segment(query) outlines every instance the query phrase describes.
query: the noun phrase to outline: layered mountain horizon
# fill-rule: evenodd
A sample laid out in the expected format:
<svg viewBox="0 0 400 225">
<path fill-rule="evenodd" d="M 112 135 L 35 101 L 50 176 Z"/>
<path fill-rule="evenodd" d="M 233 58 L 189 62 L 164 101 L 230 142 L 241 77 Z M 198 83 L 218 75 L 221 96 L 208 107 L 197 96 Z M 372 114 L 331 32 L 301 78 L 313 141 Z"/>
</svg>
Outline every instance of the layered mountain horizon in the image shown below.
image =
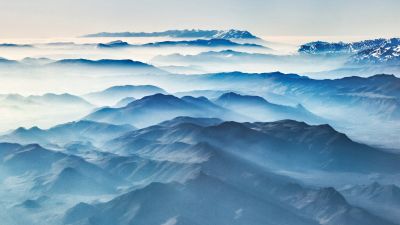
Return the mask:
<svg viewBox="0 0 400 225">
<path fill-rule="evenodd" d="M 294 44 L 279 38 L 260 38 L 248 30 L 187 29 L 156 32 L 105 32 L 90 34 L 77 38 L 8 40 L 1 44 L 0 75 L 0 223 L 6 225 L 142 225 L 394 225 L 400 225 L 400 101 L 399 38 L 387 38 L 353 41 L 314 41 Z"/>
</svg>

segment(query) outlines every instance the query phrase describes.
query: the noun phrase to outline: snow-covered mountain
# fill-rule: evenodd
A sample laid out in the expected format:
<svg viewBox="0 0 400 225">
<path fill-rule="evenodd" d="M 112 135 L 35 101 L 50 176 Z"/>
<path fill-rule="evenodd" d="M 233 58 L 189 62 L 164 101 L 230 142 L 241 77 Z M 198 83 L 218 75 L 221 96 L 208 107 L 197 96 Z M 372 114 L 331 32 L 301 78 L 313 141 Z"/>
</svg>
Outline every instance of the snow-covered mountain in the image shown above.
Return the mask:
<svg viewBox="0 0 400 225">
<path fill-rule="evenodd" d="M 341 42 L 334 43 L 321 41 L 312 42 L 301 45 L 298 52 L 302 53 L 311 54 L 341 54 L 346 53 L 350 54 L 369 49 L 374 48 L 381 46 L 390 41 L 390 39 L 376 39 L 372 40 L 368 40 L 356 42 L 349 43 Z"/>
<path fill-rule="evenodd" d="M 375 63 L 379 64 L 380 63 L 393 64 L 398 65 L 400 62 L 400 38 L 395 38 L 387 40 L 385 42 L 380 45 L 357 52 L 358 53 L 351 57 L 350 61 L 351 63 L 360 64 L 366 64 L 370 63 L 371 64 Z"/>
<path fill-rule="evenodd" d="M 317 42 L 312 42 L 301 45 L 298 51 L 301 53 L 312 54 L 332 54 L 349 53 L 353 53 L 354 49 L 351 46 L 351 44 L 341 42 L 337 43 L 332 43 L 320 41 L 315 41 Z"/>
<path fill-rule="evenodd" d="M 117 32 L 115 33 L 105 32 L 94 34 L 85 35 L 84 37 L 161 37 L 184 38 L 212 38 L 235 39 L 257 39 L 257 37 L 247 31 L 237 30 L 233 29 L 227 30 L 199 30 L 193 29 L 191 30 L 170 30 L 162 32 L 152 32 L 148 33 L 144 32 Z"/>
<path fill-rule="evenodd" d="M 259 39 L 248 31 L 237 30 L 231 29 L 229 30 L 218 31 L 215 35 L 211 36 L 214 38 L 229 39 Z"/>
<path fill-rule="evenodd" d="M 320 41 L 308 43 L 300 46 L 298 52 L 305 54 L 320 54 L 335 55 L 346 54 L 350 56 L 350 60 L 346 63 L 349 65 L 370 64 L 394 64 L 398 65 L 400 61 L 400 38 L 392 38 L 390 39 L 383 39 L 367 40 L 358 42 L 348 43 L 341 42 L 335 43 L 324 42 Z"/>
</svg>

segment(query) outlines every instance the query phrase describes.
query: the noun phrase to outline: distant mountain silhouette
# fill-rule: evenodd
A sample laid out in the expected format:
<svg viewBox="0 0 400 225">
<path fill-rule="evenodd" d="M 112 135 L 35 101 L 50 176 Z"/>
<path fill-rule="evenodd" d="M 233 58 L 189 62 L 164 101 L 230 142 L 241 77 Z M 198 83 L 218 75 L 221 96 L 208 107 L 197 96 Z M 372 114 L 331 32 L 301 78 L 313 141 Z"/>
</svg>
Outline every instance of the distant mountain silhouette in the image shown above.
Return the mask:
<svg viewBox="0 0 400 225">
<path fill-rule="evenodd" d="M 236 39 L 257 39 L 257 37 L 247 31 L 236 30 L 232 29 L 228 30 L 198 30 L 192 29 L 194 30 L 169 30 L 161 32 L 148 32 L 150 33 L 142 32 L 117 32 L 115 33 L 105 32 L 94 34 L 85 35 L 84 37 L 162 37 L 185 38 L 213 38 Z"/>
<path fill-rule="evenodd" d="M 131 97 L 138 99 L 148 95 L 153 95 L 159 93 L 166 94 L 166 91 L 158 87 L 151 85 L 126 85 L 122 86 L 114 86 L 98 92 L 95 92 L 84 95 L 84 98 L 102 105 L 108 105 L 106 104 L 113 105 L 119 101 L 124 98 Z"/>
</svg>

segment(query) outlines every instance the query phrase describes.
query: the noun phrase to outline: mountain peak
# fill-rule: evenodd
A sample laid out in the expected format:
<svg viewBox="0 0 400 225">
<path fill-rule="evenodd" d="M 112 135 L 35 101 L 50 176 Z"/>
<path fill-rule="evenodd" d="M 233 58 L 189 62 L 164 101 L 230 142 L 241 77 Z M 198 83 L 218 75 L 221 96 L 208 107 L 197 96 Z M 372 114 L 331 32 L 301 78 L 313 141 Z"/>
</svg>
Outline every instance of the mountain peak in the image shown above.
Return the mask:
<svg viewBox="0 0 400 225">
<path fill-rule="evenodd" d="M 181 99 L 175 96 L 166 94 L 159 93 L 151 95 L 147 96 L 146 96 L 138 100 L 136 100 L 128 104 L 125 108 L 133 108 L 151 107 L 149 108 L 158 107 L 169 107 L 174 106 L 172 107 L 177 107 L 176 109 L 187 106 L 189 104 L 188 103 Z"/>
<path fill-rule="evenodd" d="M 158 93 L 155 94 L 143 97 L 143 98 L 136 101 L 164 101 L 166 102 L 171 101 L 178 101 L 182 100 L 173 95 Z"/>
<path fill-rule="evenodd" d="M 258 96 L 242 95 L 238 94 L 234 92 L 227 92 L 229 93 L 222 94 L 217 100 L 217 102 L 233 101 L 243 101 L 243 103 L 260 103 L 264 104 L 269 102 L 263 98 Z"/>
<path fill-rule="evenodd" d="M 129 47 L 130 45 L 130 44 L 121 40 L 115 40 L 117 41 L 113 41 L 106 43 L 101 43 L 97 45 L 97 47 L 102 48 L 112 48 L 125 47 Z"/>
<path fill-rule="evenodd" d="M 219 31 L 215 36 L 214 34 L 214 38 L 235 39 L 259 39 L 248 31 L 245 31 L 232 29 L 229 30 L 223 31 Z"/>
<path fill-rule="evenodd" d="M 328 188 L 323 188 L 321 189 L 317 192 L 316 201 L 329 201 L 329 205 L 331 206 L 335 206 L 346 205 L 348 204 L 344 197 L 336 190 L 332 187 L 326 187 Z"/>
</svg>

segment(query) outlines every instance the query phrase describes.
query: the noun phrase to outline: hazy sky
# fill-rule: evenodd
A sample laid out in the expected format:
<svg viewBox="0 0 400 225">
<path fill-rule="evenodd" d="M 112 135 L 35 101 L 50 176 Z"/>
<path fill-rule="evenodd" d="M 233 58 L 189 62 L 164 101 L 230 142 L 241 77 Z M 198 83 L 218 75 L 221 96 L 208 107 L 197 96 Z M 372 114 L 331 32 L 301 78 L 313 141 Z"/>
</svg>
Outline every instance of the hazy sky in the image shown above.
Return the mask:
<svg viewBox="0 0 400 225">
<path fill-rule="evenodd" d="M 230 28 L 247 29 L 260 36 L 278 36 L 291 35 L 302 36 L 306 35 L 319 36 L 323 35 L 358 36 L 400 36 L 400 0 L 0 0 L 0 38 L 31 38 L 54 37 L 68 37 L 103 31 L 155 31 L 178 28 L 226 29 Z"/>
</svg>

